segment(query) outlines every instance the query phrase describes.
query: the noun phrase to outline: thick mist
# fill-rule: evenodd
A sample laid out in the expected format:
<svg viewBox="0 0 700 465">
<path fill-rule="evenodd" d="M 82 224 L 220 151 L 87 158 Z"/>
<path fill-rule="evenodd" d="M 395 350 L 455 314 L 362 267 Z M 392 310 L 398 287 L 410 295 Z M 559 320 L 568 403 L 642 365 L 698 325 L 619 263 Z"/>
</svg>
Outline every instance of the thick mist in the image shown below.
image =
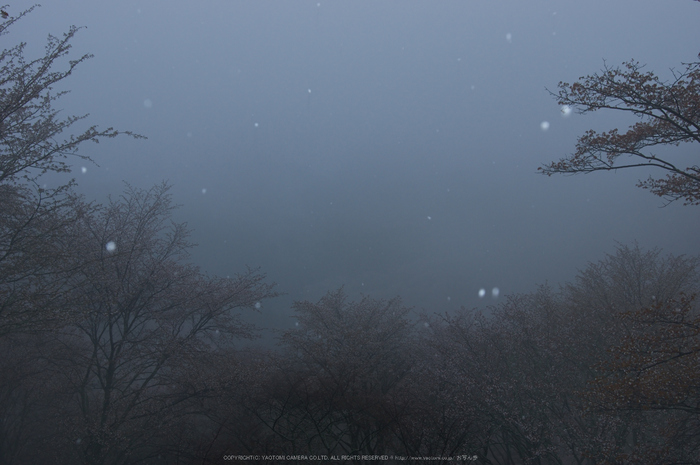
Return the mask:
<svg viewBox="0 0 700 465">
<path fill-rule="evenodd" d="M 75 55 L 95 54 L 62 84 L 71 92 L 56 105 L 68 114 L 91 113 L 86 123 L 138 132 L 149 140 L 120 138 L 81 148 L 96 164 L 77 164 L 73 174 L 86 197 L 100 200 L 123 191 L 123 180 L 144 189 L 165 179 L 172 183 L 175 202 L 182 205 L 176 216 L 194 229 L 194 260 L 211 274 L 226 275 L 259 265 L 286 295 L 267 303 L 261 315 L 264 326 L 285 326 L 291 300 L 316 299 L 342 284 L 350 296 L 403 297 L 406 304 L 436 312 L 494 303 L 508 293 L 532 291 L 537 283 L 557 284 L 573 278 L 578 269 L 614 250 L 616 241 L 663 248 L 666 252 L 698 254 L 699 209 L 664 202 L 634 185 L 650 173 L 643 170 L 548 178 L 537 173 L 537 167 L 573 152 L 576 138 L 587 129 L 625 128 L 634 120 L 615 114 L 565 115 L 548 92 L 558 85 L 631 58 L 668 77 L 669 69 L 698 58 L 700 5 L 693 1 L 537 2 L 300 1 L 288 2 L 228 1 L 129 1 L 48 3 L 31 14 L 4 40 L 23 41 L 40 55 L 48 33 L 60 36 L 70 25 L 85 26 L 74 42 Z M 684 146 L 667 149 L 692 154 L 696 147 Z"/>
</svg>

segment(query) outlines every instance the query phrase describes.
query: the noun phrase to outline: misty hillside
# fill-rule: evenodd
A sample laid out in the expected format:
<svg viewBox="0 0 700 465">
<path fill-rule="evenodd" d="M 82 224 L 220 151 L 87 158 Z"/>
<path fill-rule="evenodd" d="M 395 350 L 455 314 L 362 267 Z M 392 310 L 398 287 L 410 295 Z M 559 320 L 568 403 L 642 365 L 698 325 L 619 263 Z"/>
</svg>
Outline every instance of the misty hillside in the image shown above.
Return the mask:
<svg viewBox="0 0 700 465">
<path fill-rule="evenodd" d="M 63 2 L 42 6 L 20 3 L 0 6 L 0 374 L 0 464 L 413 463 L 546 464 L 700 464 L 699 166 L 700 120 L 700 4 L 694 1 L 549 2 L 289 1 L 127 2 Z"/>
</svg>

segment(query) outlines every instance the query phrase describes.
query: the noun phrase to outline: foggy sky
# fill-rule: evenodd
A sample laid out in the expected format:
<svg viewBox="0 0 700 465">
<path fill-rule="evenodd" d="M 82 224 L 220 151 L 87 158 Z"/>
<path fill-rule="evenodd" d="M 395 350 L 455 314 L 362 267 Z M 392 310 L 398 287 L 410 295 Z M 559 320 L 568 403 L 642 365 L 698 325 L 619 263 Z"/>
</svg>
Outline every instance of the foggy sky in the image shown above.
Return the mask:
<svg viewBox="0 0 700 465">
<path fill-rule="evenodd" d="M 403 297 L 405 303 L 433 312 L 495 303 L 490 290 L 498 286 L 501 295 L 534 290 L 534 285 L 572 280 L 578 269 L 614 250 L 616 240 L 675 253 L 699 254 L 700 209 L 674 204 L 662 209 L 663 201 L 634 186 L 637 180 L 655 172 L 634 171 L 548 178 L 536 173 L 537 167 L 573 152 L 576 138 L 587 129 L 625 128 L 633 120 L 623 115 L 602 112 L 565 118 L 546 89 L 601 69 L 634 58 L 664 76 L 700 53 L 700 4 L 687 0 L 566 1 L 298 1 L 127 1 L 51 2 L 36 10 L 3 37 L 4 47 L 25 39 L 31 56 L 41 55 L 47 34 L 61 35 L 71 25 L 86 26 L 75 38 L 73 59 L 86 52 L 96 55 L 64 82 L 71 92 L 58 103 L 66 115 L 90 113 L 89 123 L 147 135 L 148 141 L 119 138 L 82 148 L 99 166 L 79 162 L 73 174 L 85 196 L 102 200 L 123 190 L 122 180 L 144 189 L 165 179 L 173 183 L 175 202 L 183 205 L 176 217 L 195 229 L 193 259 L 210 274 L 227 275 L 257 265 L 288 294 L 266 304 L 263 315 L 271 327 L 283 323 L 293 299 L 316 299 L 342 284 L 351 296 Z M 697 155 L 697 145 L 669 149 L 678 154 Z M 18 1 L 7 10 L 13 15 L 32 4 Z"/>
</svg>

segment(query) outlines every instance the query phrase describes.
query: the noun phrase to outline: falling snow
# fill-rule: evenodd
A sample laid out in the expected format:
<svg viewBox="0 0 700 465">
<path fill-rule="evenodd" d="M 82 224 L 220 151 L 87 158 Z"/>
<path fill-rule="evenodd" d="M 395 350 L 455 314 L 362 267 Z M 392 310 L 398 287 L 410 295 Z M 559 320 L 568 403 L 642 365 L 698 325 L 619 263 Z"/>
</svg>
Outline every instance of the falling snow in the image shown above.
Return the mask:
<svg viewBox="0 0 700 465">
<path fill-rule="evenodd" d="M 293 423 L 292 438 L 305 448 L 305 424 L 317 440 L 318 424 L 341 439 L 351 437 L 341 428 L 376 423 L 371 410 L 413 398 L 421 401 L 390 417 L 395 431 L 417 431 L 416 450 L 432 450 L 453 440 L 453 450 L 469 451 L 469 443 L 492 444 L 509 454 L 507 441 L 490 441 L 492 431 L 528 448 L 524 461 L 552 453 L 568 430 L 563 417 L 530 448 L 529 440 L 577 387 L 579 363 L 556 366 L 556 360 L 597 361 L 608 355 L 595 344 L 569 344 L 569 334 L 602 336 L 611 348 L 619 328 L 599 326 L 601 318 L 577 318 L 595 292 L 587 289 L 561 300 L 543 292 L 521 300 L 516 292 L 528 285 L 561 277 L 610 250 L 616 235 L 696 253 L 696 223 L 671 208 L 658 212 L 653 198 L 626 196 L 635 183 L 618 177 L 550 178 L 533 176 L 537 166 L 576 150 L 575 137 L 589 128 L 624 130 L 625 123 L 599 114 L 581 115 L 586 107 L 573 98 L 556 98 L 557 83 L 619 64 L 618 57 L 642 59 L 663 73 L 698 54 L 685 6 L 645 5 L 630 22 L 624 5 L 562 3 L 562 13 L 514 4 L 506 16 L 498 2 L 414 3 L 408 13 L 394 11 L 379 2 L 319 2 L 281 9 L 277 19 L 262 2 L 225 2 L 202 13 L 175 2 L 166 14 L 144 3 L 143 10 L 104 3 L 98 15 L 84 15 L 79 5 L 49 1 L 40 17 L 52 21 L 51 32 L 78 21 L 90 28 L 78 35 L 97 59 L 81 71 L 83 81 L 67 81 L 65 89 L 85 84 L 63 100 L 67 107 L 101 114 L 84 122 L 146 135 L 148 142 L 121 137 L 66 159 L 64 176 L 72 175 L 87 203 L 119 198 L 122 180 L 139 188 L 172 179 L 177 223 L 191 221 L 193 243 L 201 243 L 191 261 L 152 266 L 156 253 L 138 261 L 138 251 L 164 241 L 140 240 L 139 227 L 78 223 L 55 251 L 41 242 L 27 264 L 59 269 L 64 252 L 81 280 L 97 283 L 63 295 L 37 297 L 53 311 L 126 308 L 125 316 L 145 291 L 166 289 L 148 302 L 157 311 L 147 332 L 166 330 L 161 337 L 123 339 L 143 346 L 123 355 L 124 379 L 133 380 L 133 373 L 154 373 L 155 390 L 143 392 L 143 406 L 157 405 L 162 393 L 177 392 L 182 380 L 250 380 L 256 396 L 224 396 L 162 410 L 163 438 L 178 437 L 165 427 L 191 424 L 173 415 L 204 408 L 231 414 L 231 424 L 221 425 L 227 435 L 244 423 L 249 444 L 261 430 L 276 442 L 278 433 L 258 424 L 276 416 L 280 430 Z M 386 312 L 386 326 L 375 313 L 335 312 L 335 325 L 325 325 L 330 312 L 289 320 L 290 306 L 297 296 L 313 301 L 336 286 L 347 286 L 350 301 L 368 296 L 403 298 L 414 309 L 401 342 L 398 311 Z M 263 350 L 274 328 L 282 328 L 308 348 L 300 364 L 265 356 L 254 360 L 226 345 L 238 321 L 218 296 L 235 295 L 241 323 L 260 323 Z M 208 287 L 187 288 L 196 265 L 215 275 L 251 263 L 279 281 L 280 296 L 270 302 L 264 292 L 247 292 L 234 272 Z M 644 56 L 635 57 L 631 45 L 582 26 L 601 6 L 615 27 L 615 35 L 629 37 L 640 24 L 658 23 L 657 47 L 643 47 Z M 50 412 L 80 410 L 68 378 L 49 374 L 19 384 L 43 389 L 21 393 L 63 402 Z M 202 341 L 175 333 L 177 314 L 224 311 L 205 323 Z M 67 330 L 70 346 L 62 344 L 51 367 L 90 364 L 90 351 Z M 93 453 L 91 433 L 70 427 L 59 440 L 71 454 Z M 33 352 L 11 348 L 17 362 L 0 363 L 0 389 L 12 387 L 12 367 L 33 366 Z M 41 411 L 28 404 L 27 436 L 53 428 Z M 155 353 L 154 360 L 177 360 L 177 372 L 131 369 Z M 81 390 L 99 399 L 99 370 L 86 365 Z M 328 372 L 371 388 L 345 397 Z M 83 313 L 60 323 L 76 330 L 86 319 L 110 321 L 111 315 Z M 105 450 L 119 449 L 120 425 L 104 433 Z M 110 406 L 105 418 L 126 418 L 125 401 Z M 599 423 L 614 430 L 627 417 L 606 414 Z M 388 383 L 375 393 L 372 380 L 391 380 L 401 373 L 398 392 Z M 50 192 L 59 187 L 51 173 L 35 183 Z M 146 266 L 125 285 L 115 286 L 121 274 Z M 600 451 L 596 431 L 579 442 Z M 363 401 L 354 422 L 348 422 L 355 398 Z M 162 307 L 179 304 L 173 318 L 162 317 Z M 101 401 L 90 402 L 90 418 L 99 418 Z M 193 416 L 198 435 L 214 431 Z M 454 426 L 455 437 L 441 437 L 447 419 Z M 19 26 L 20 37 L 48 33 Z M 667 301 L 659 296 L 649 296 L 655 310 Z M 446 317 L 417 317 L 422 309 Z M 672 319 L 685 310 L 667 305 Z M 373 374 L 369 383 L 356 382 L 363 373 Z M 173 372 L 179 385 L 168 387 Z M 114 21 L 90 23 L 101 16 Z M 294 393 L 293 407 L 283 402 Z"/>
</svg>

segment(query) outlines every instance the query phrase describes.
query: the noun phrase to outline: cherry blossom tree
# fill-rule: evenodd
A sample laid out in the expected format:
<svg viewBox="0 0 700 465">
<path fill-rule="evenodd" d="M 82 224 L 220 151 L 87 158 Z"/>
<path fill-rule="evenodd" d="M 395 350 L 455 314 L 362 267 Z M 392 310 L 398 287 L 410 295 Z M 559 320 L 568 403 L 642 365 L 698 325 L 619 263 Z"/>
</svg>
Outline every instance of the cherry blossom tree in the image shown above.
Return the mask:
<svg viewBox="0 0 700 465">
<path fill-rule="evenodd" d="M 686 205 L 700 205 L 700 168 L 695 161 L 675 160 L 659 150 L 662 146 L 678 146 L 683 143 L 700 143 L 700 62 L 686 64 L 681 70 L 671 70 L 672 79 L 665 81 L 636 61 L 629 61 L 618 67 L 605 66 L 601 72 L 579 78 L 576 83 L 559 82 L 559 93 L 553 94 L 560 105 L 576 108 L 580 114 L 606 109 L 629 113 L 640 119 L 623 134 L 616 129 L 600 133 L 591 129 L 578 139 L 575 153 L 538 169 L 544 174 L 551 175 L 557 173 L 571 174 L 634 168 L 650 167 L 667 172 L 665 177 L 650 177 L 637 185 L 669 201 L 683 200 Z"/>
</svg>

